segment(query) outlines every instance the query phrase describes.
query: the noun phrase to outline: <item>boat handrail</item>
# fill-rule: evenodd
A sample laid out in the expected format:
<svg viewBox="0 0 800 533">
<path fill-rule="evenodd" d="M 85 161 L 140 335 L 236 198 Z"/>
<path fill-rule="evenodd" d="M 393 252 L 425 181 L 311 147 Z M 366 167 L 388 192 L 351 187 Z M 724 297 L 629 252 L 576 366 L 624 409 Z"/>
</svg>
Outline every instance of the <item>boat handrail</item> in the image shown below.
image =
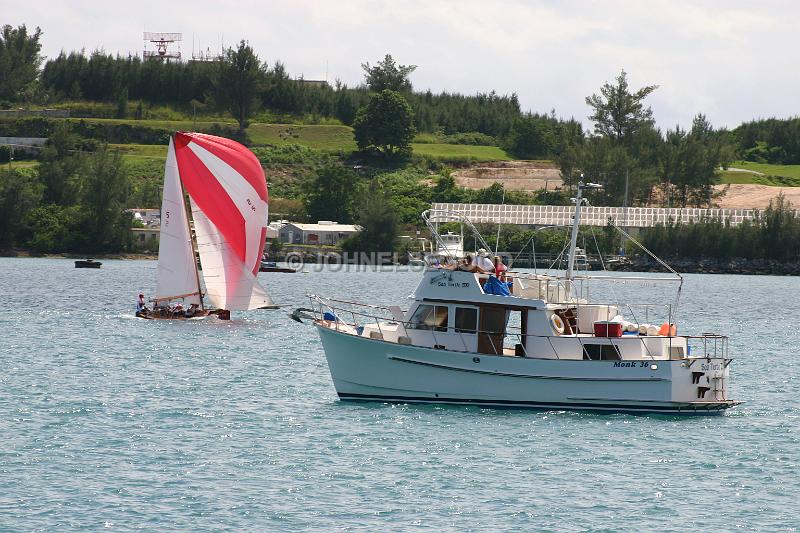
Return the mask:
<svg viewBox="0 0 800 533">
<path fill-rule="evenodd" d="M 608 307 L 627 308 L 630 312 L 635 317 L 634 309 L 643 310 L 647 313 L 652 309 L 663 309 L 669 318 L 672 319 L 672 304 L 637 303 L 621 304 L 602 302 L 557 301 L 547 301 L 548 304 L 563 306 L 576 307 L 580 312 L 580 308 L 588 306 L 597 307 Z M 333 302 L 355 306 L 388 311 L 391 315 L 392 308 L 387 306 L 382 306 L 345 300 L 329 298 L 311 294 L 305 295 L 310 298 L 317 298 L 326 302 Z M 632 323 L 638 326 L 642 324 L 649 324 L 647 314 L 644 321 L 633 320 Z M 463 301 L 455 301 L 451 303 L 467 305 L 471 302 Z M 669 324 L 675 324 L 670 319 Z M 477 301 L 474 305 L 480 305 Z M 341 307 L 340 310 L 346 310 Z M 614 318 L 609 316 L 609 319 Z"/>
<path fill-rule="evenodd" d="M 334 302 L 365 307 L 376 309 L 380 309 L 384 310 L 391 311 L 390 307 L 363 303 L 331 298 L 326 297 L 324 298 L 318 295 L 312 294 L 306 294 L 307 297 L 313 300 L 315 299 L 321 302 Z"/>
<path fill-rule="evenodd" d="M 679 281 L 679 278 L 674 277 L 654 276 L 614 276 L 592 275 L 574 275 L 573 280 L 586 280 L 631 281 Z M 565 275 L 557 273 L 548 274 L 514 271 L 510 270 L 506 272 L 506 277 L 517 277 L 521 279 L 537 279 L 546 278 L 562 280 L 568 279 Z"/>
<path fill-rule="evenodd" d="M 340 322 L 347 325 L 349 329 L 357 331 L 358 327 L 365 327 L 367 322 L 360 324 L 356 317 L 362 317 L 374 322 L 382 336 L 381 320 L 401 325 L 406 329 L 413 329 L 430 331 L 436 345 L 440 345 L 435 332 L 447 334 L 458 333 L 465 350 L 447 349 L 451 351 L 471 353 L 467 346 L 463 331 L 458 328 L 447 326 L 431 326 L 427 328 L 415 327 L 411 321 L 399 320 L 395 317 L 382 317 L 331 305 L 330 302 L 339 302 L 354 305 L 391 311 L 388 307 L 324 298 L 317 295 L 308 295 L 311 301 L 312 311 L 321 318 L 324 316 L 324 308 L 328 308 L 336 319 L 334 329 L 341 332 Z M 653 336 L 605 337 L 597 337 L 591 334 L 551 335 L 522 334 L 521 330 L 517 333 L 510 331 L 507 325 L 506 330 L 502 333 L 506 336 L 516 337 L 522 347 L 526 357 L 531 357 L 527 354 L 526 343 L 522 341 L 528 338 L 547 339 L 555 358 L 560 359 L 553 343 L 553 338 L 575 339 L 581 345 L 581 349 L 585 349 L 585 342 L 589 339 L 599 339 L 608 340 L 611 345 L 619 348 L 618 342 L 635 338 L 641 343 L 651 360 L 656 360 L 646 341 Z M 703 340 L 703 357 L 720 357 L 728 358 L 728 336 L 714 333 L 702 333 L 698 335 L 682 335 L 666 336 L 670 341 L 670 352 L 672 347 L 672 338 L 686 339 L 688 350 L 690 340 Z M 501 332 L 477 329 L 470 330 L 469 334 L 487 334 L 496 355 L 502 355 L 494 344 L 491 335 L 496 335 Z M 354 323 L 348 324 L 342 320 L 337 311 L 343 314 L 351 314 Z M 708 345 L 710 339 L 714 341 L 713 346 Z M 320 306 L 319 310 L 315 307 L 315 302 Z M 673 357 L 668 352 L 667 357 Z M 353 334 L 345 330 L 344 333 Z M 690 354 L 686 353 L 687 359 Z"/>
</svg>

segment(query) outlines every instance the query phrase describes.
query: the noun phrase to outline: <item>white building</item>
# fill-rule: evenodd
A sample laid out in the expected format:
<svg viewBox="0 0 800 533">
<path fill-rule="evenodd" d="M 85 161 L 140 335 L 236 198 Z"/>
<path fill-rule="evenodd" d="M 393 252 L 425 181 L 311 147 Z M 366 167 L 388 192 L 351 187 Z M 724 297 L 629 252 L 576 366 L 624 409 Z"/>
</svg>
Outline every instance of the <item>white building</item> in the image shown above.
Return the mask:
<svg viewBox="0 0 800 533">
<path fill-rule="evenodd" d="M 286 223 L 279 230 L 280 239 L 282 243 L 293 244 L 334 245 L 342 240 L 355 234 L 361 231 L 361 227 L 356 225 L 339 224 L 338 222 L 330 221 L 319 221 L 315 224 L 295 223 Z"/>
<path fill-rule="evenodd" d="M 161 218 L 160 213 L 160 209 L 152 208 L 132 208 L 127 210 L 128 212 L 132 213 L 134 219 L 140 222 L 147 227 L 155 227 L 160 226 L 160 222 Z"/>
<path fill-rule="evenodd" d="M 135 244 L 142 247 L 152 247 L 152 250 L 157 250 L 160 236 L 160 227 L 146 227 L 144 228 L 131 228 L 133 239 Z"/>
</svg>

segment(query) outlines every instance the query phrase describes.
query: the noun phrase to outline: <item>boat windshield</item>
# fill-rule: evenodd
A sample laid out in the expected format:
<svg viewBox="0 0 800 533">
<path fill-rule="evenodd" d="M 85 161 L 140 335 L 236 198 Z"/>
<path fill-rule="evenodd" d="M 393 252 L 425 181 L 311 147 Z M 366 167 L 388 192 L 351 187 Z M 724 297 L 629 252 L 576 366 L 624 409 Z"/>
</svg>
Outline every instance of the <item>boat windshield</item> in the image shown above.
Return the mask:
<svg viewBox="0 0 800 533">
<path fill-rule="evenodd" d="M 448 319 L 448 306 L 444 305 L 443 306 L 422 304 L 418 307 L 415 312 L 410 321 L 410 327 L 413 329 L 443 331 L 447 331 Z"/>
</svg>

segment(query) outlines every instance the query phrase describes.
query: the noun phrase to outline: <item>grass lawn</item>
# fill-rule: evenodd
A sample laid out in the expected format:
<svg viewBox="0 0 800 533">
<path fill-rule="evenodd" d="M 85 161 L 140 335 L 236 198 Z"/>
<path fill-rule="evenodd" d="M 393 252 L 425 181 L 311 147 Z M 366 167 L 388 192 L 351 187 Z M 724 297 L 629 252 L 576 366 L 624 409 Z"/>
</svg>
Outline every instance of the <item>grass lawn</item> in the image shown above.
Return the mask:
<svg viewBox="0 0 800 533">
<path fill-rule="evenodd" d="M 495 146 L 444 144 L 428 144 L 412 143 L 412 147 L 415 154 L 431 157 L 445 159 L 458 159 L 462 158 L 477 161 L 488 161 L 511 160 L 513 158 L 500 148 Z"/>
<path fill-rule="evenodd" d="M 29 168 L 34 167 L 38 165 L 38 161 L 34 160 L 26 160 L 18 161 L 13 161 L 0 164 L 0 171 L 6 170 L 10 168 L 12 169 Z"/>
<path fill-rule="evenodd" d="M 353 152 L 356 148 L 351 128 L 347 126 L 335 125 L 299 125 L 252 123 L 247 132 L 255 145 L 262 145 L 267 144 L 278 145 L 299 144 L 310 148 L 327 151 L 336 151 Z"/>
<path fill-rule="evenodd" d="M 304 125 L 252 123 L 247 131 L 254 146 L 273 145 L 281 146 L 294 144 L 329 152 L 351 152 L 357 149 L 350 126 L 339 125 Z M 497 146 L 464 145 L 437 143 L 411 143 L 415 154 L 445 161 L 474 162 L 508 160 L 514 159 Z M 161 120 L 144 120 L 88 118 L 84 119 L 70 119 L 97 123 L 137 125 L 175 131 L 190 131 L 196 128 L 205 128 L 215 124 L 236 125 L 232 122 L 217 122 Z M 125 151 L 125 160 L 138 159 L 164 159 L 166 155 L 166 146 L 130 144 L 114 146 Z"/>
<path fill-rule="evenodd" d="M 731 167 L 746 170 L 751 172 L 738 172 L 729 170 L 721 172 L 720 183 L 727 184 L 760 184 L 774 186 L 800 186 L 800 165 L 780 165 L 757 163 L 742 161 L 738 161 L 731 164 Z"/>
<path fill-rule="evenodd" d="M 123 154 L 124 157 L 134 157 L 166 160 L 168 145 L 155 145 L 133 144 L 109 144 L 111 148 L 120 150 Z"/>
<path fill-rule="evenodd" d="M 268 144 L 275 145 L 297 144 L 320 150 L 331 151 L 352 151 L 357 148 L 350 127 L 338 125 L 302 125 L 280 124 L 252 123 L 247 132 L 255 146 Z M 66 119 L 74 121 L 83 120 L 90 123 L 123 124 L 148 127 L 176 131 L 190 131 L 201 128 L 207 128 L 215 124 L 222 124 L 235 127 L 235 122 L 184 121 L 86 118 L 82 119 Z"/>
</svg>

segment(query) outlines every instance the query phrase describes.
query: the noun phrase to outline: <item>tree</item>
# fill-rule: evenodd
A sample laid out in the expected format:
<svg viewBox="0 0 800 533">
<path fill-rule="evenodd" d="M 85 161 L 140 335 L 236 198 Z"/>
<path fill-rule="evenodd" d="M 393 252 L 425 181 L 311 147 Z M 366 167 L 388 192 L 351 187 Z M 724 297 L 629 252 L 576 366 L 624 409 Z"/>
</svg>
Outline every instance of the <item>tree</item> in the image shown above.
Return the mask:
<svg viewBox="0 0 800 533">
<path fill-rule="evenodd" d="M 20 237 L 26 229 L 28 215 L 40 202 L 42 194 L 42 187 L 35 174 L 28 169 L 0 169 L 0 250 L 10 248 L 19 243 Z"/>
<path fill-rule="evenodd" d="M 494 182 L 492 185 L 475 191 L 471 203 L 484 204 L 500 204 L 504 203 L 506 191 L 505 190 L 504 185 L 498 182 Z"/>
<path fill-rule="evenodd" d="M 322 168 L 315 179 L 308 182 L 305 188 L 305 205 L 306 211 L 311 220 L 331 220 L 346 224 L 352 220 L 355 200 L 357 193 L 358 178 L 354 172 L 340 165 L 331 164 Z"/>
<path fill-rule="evenodd" d="M 62 252 L 69 249 L 70 228 L 68 226 L 70 220 L 69 215 L 69 210 L 57 205 L 50 204 L 40 206 L 32 210 L 28 217 L 32 235 L 27 245 L 34 251 L 39 253 L 56 252 Z"/>
<path fill-rule="evenodd" d="M 0 99 L 17 100 L 21 92 L 29 85 L 34 82 L 39 72 L 39 67 L 43 58 L 39 53 L 41 49 L 40 38 L 42 33 L 38 26 L 33 33 L 29 34 L 24 24 L 15 29 L 10 25 L 4 25 L 0 34 Z"/>
<path fill-rule="evenodd" d="M 117 107 L 115 117 L 124 119 L 127 118 L 128 112 L 128 89 L 126 85 L 119 92 L 117 98 Z"/>
<path fill-rule="evenodd" d="M 372 182 L 363 197 L 358 210 L 357 221 L 362 228 L 361 232 L 343 242 L 342 247 L 345 252 L 394 252 L 398 237 L 398 230 L 397 217 L 387 192 L 379 186 L 376 182 Z"/>
<path fill-rule="evenodd" d="M 601 87 L 601 95 L 595 94 L 586 98 L 586 103 L 593 109 L 593 113 L 588 117 L 595 123 L 595 133 L 611 138 L 614 144 L 629 144 L 636 133 L 645 126 L 652 126 L 654 122 L 651 107 L 645 107 L 643 102 L 646 97 L 658 88 L 658 85 L 646 86 L 633 93 L 629 91 L 626 72 L 622 70 L 614 85 L 607 82 Z"/>
<path fill-rule="evenodd" d="M 386 155 L 408 155 L 411 151 L 411 143 L 416 133 L 412 110 L 405 98 L 397 92 L 386 89 L 371 97 L 369 103 L 358 110 L 353 126 L 354 134 L 359 149 L 364 150 L 374 148 Z"/>
<path fill-rule="evenodd" d="M 418 67 L 415 65 L 396 65 L 394 60 L 391 55 L 387 54 L 382 61 L 380 61 L 372 68 L 368 62 L 361 64 L 362 68 L 365 72 L 365 81 L 367 85 L 372 91 L 379 92 L 386 90 L 401 92 L 411 92 L 412 86 L 408 76 Z"/>
<path fill-rule="evenodd" d="M 664 189 L 670 205 L 674 203 L 681 207 L 689 205 L 709 205 L 712 199 L 713 186 L 717 181 L 717 170 L 719 166 L 727 164 L 727 155 L 729 151 L 721 137 L 713 128 L 704 115 L 700 114 L 695 117 L 691 131 L 687 133 L 679 128 L 667 132 L 661 159 L 661 176 Z"/>
<path fill-rule="evenodd" d="M 100 251 L 113 251 L 121 249 L 130 238 L 131 217 L 124 211 L 130 187 L 128 175 L 119 151 L 111 149 L 106 145 L 99 148 L 88 160 L 82 177 L 83 187 L 82 203 L 85 213 L 85 248 Z"/>
<path fill-rule="evenodd" d="M 231 113 L 239 124 L 239 132 L 243 133 L 249 124 L 249 119 L 255 111 L 258 105 L 258 97 L 264 79 L 265 69 L 258 57 L 246 41 L 241 40 L 237 49 L 230 48 L 225 52 L 225 57 L 220 60 L 213 81 L 218 105 Z"/>
<path fill-rule="evenodd" d="M 435 179 L 434 185 L 431 191 L 433 201 L 443 203 L 462 203 L 464 196 L 464 189 L 458 187 L 454 177 L 450 171 L 442 171 L 437 179 Z"/>
<path fill-rule="evenodd" d="M 39 175 L 44 187 L 44 203 L 64 206 L 74 204 L 79 200 L 80 190 L 80 182 L 79 178 L 84 162 L 84 156 L 78 151 L 80 138 L 73 133 L 69 124 L 65 122 L 56 122 L 45 146 L 40 156 Z"/>
<path fill-rule="evenodd" d="M 557 122 L 536 115 L 528 114 L 514 121 L 505 143 L 506 150 L 518 157 L 524 159 L 531 159 L 544 158 L 554 153 L 557 141 L 556 133 L 554 129 Z"/>
</svg>

